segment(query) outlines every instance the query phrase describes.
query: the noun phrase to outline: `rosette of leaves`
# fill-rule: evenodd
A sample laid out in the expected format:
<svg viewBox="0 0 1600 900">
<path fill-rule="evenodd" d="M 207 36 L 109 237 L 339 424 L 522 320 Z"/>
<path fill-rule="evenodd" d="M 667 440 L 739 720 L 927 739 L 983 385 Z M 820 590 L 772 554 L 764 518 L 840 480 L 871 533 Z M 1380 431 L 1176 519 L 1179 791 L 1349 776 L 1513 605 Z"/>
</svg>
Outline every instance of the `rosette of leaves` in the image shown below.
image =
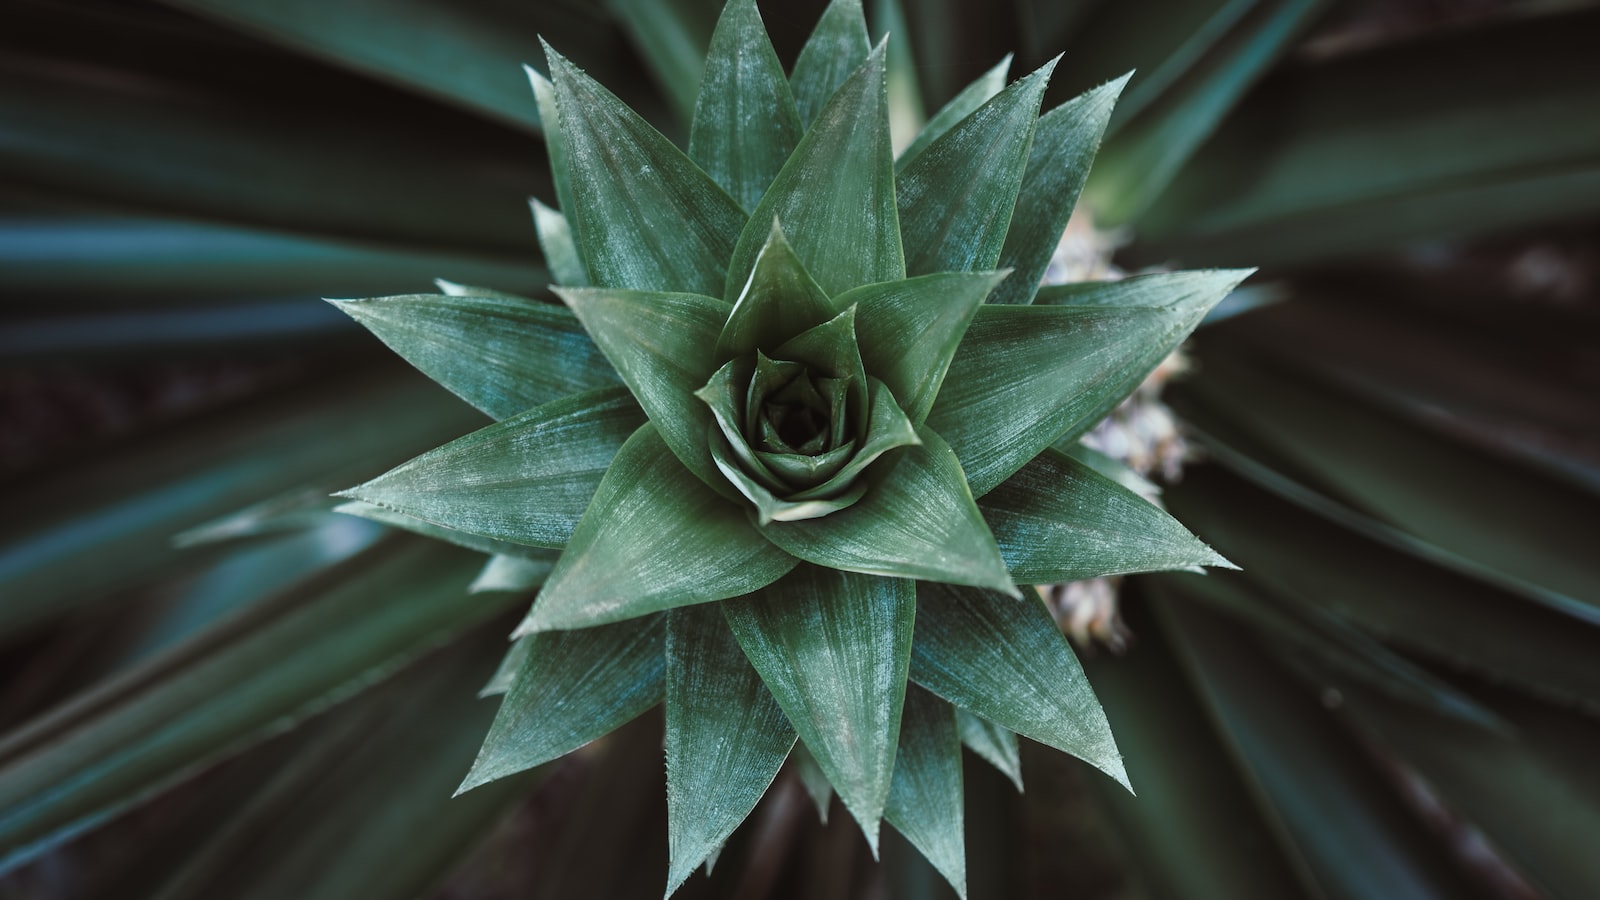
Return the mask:
<svg viewBox="0 0 1600 900">
<path fill-rule="evenodd" d="M 1109 725 L 1075 658 L 1037 598 L 1016 585 L 1227 563 L 1165 513 L 1064 451 L 1132 389 L 1246 273 L 1218 271 L 1161 274 L 1055 292 L 1047 305 L 1032 303 L 1123 82 L 1113 82 L 1038 115 L 1052 63 L 1005 87 L 1003 66 L 955 98 L 897 159 L 890 145 L 884 43 L 870 47 L 859 3 L 835 2 L 786 76 L 751 0 L 732 0 L 716 26 L 685 153 L 548 46 L 549 79 L 530 68 L 561 208 L 533 207 L 564 307 L 454 284 L 443 294 L 341 302 L 343 308 L 430 376 L 499 420 L 346 492 L 350 511 L 497 551 L 496 570 L 548 576 L 490 690 L 505 697 L 463 791 L 540 764 L 596 739 L 665 699 L 671 891 L 723 844 L 799 745 L 875 845 L 885 817 L 964 892 L 960 750 L 963 740 L 1017 778 L 1016 733 L 1077 756 L 1127 784 Z"/>
</svg>

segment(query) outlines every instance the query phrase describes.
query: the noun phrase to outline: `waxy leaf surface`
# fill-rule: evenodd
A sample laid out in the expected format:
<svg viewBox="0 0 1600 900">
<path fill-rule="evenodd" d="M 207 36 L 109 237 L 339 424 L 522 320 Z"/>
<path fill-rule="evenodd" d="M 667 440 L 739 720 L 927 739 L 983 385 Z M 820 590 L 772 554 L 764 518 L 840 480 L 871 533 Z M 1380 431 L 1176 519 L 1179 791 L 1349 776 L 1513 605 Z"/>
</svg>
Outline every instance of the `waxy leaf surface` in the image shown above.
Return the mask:
<svg viewBox="0 0 1600 900">
<path fill-rule="evenodd" d="M 964 899 L 966 895 L 966 869 L 964 837 L 964 802 L 961 751 L 953 708 L 945 701 L 914 684 L 907 686 L 899 744 L 885 818 L 924 855 Z"/>
<path fill-rule="evenodd" d="M 659 132 L 569 62 L 547 47 L 569 160 L 574 208 L 562 210 L 569 218 L 591 281 L 601 287 L 685 291 L 720 295 L 726 266 L 746 217 L 737 202 Z"/>
<path fill-rule="evenodd" d="M 1042 116 L 1035 128 L 1029 159 L 1000 257 L 1000 266 L 1016 270 L 1012 278 L 997 291 L 993 303 L 1030 304 L 1081 192 L 1116 99 L 1130 76 L 1125 76 L 1087 92 Z"/>
<path fill-rule="evenodd" d="M 666 642 L 667 676 L 665 702 L 669 856 L 670 862 L 667 890 L 669 895 L 703 862 L 714 855 L 766 792 L 796 742 L 796 733 L 736 641 L 722 613 L 707 605 L 670 610 Z"/>
<path fill-rule="evenodd" d="M 914 161 L 902 168 L 895 182 L 908 273 L 916 275 L 948 271 L 990 270 L 999 259 L 1024 175 L 1040 104 L 1055 60 L 1010 86 L 934 141 Z"/>
<path fill-rule="evenodd" d="M 546 632 L 535 635 L 474 763 L 457 794 L 547 762 L 599 738 L 647 710 L 662 699 L 665 667 L 663 617 L 658 615 L 573 631 Z"/>
<path fill-rule="evenodd" d="M 567 542 L 618 449 L 645 419 L 626 389 L 618 385 L 552 402 L 479 430 L 426 453 L 340 495 L 377 505 L 432 524 L 497 540 L 539 547 L 561 547 Z"/>
<path fill-rule="evenodd" d="M 745 209 L 753 209 L 800 139 L 803 130 L 786 77 L 765 30 L 754 0 L 733 0 L 725 6 L 714 32 L 702 77 L 688 144 L 688 155 Z"/>
<path fill-rule="evenodd" d="M 809 127 L 834 93 L 868 57 L 871 45 L 861 0 L 831 0 L 796 60 L 790 82 L 802 126 Z"/>
<path fill-rule="evenodd" d="M 858 285 L 904 278 L 905 266 L 895 202 L 892 149 L 889 135 L 885 91 L 883 49 L 880 45 L 829 101 L 751 215 L 732 254 L 722 295 L 731 301 L 741 291 L 776 218 L 796 252 L 822 289 L 831 297 Z"/>
<path fill-rule="evenodd" d="M 915 608 L 913 582 L 803 566 L 759 594 L 722 604 L 723 612 L 741 647 L 873 846 L 877 847 L 878 825 L 888 798 L 900 725 Z"/>
<path fill-rule="evenodd" d="M 968 589 L 925 582 L 917 584 L 917 626 L 911 675 L 915 681 L 956 705 L 999 725 L 1084 760 L 1127 786 L 1127 778 L 1106 717 L 1073 652 L 1040 600 L 1014 600 Z"/>
<path fill-rule="evenodd" d="M 796 560 L 770 544 L 749 522 L 744 509 L 707 488 L 672 456 L 653 425 L 646 423 L 623 445 L 601 481 L 593 499 L 529 615 L 518 628 L 517 634 L 560 628 L 581 628 L 678 606 L 738 596 L 766 586 L 794 567 Z"/>
<path fill-rule="evenodd" d="M 499 420 L 571 394 L 617 383 L 619 379 L 570 313 L 560 307 L 505 295 L 489 296 L 478 294 L 456 296 L 422 294 L 370 299 L 333 301 L 336 306 L 373 332 L 380 340 L 428 376 L 490 416 Z"/>
<path fill-rule="evenodd" d="M 1168 513 L 1087 466 L 1053 449 L 1047 449 L 979 501 L 979 508 L 995 537 L 1012 577 L 1022 583 L 1039 584 L 1065 582 L 1106 575 L 1190 568 L 1197 565 L 1232 565 L 1196 538 Z"/>
</svg>

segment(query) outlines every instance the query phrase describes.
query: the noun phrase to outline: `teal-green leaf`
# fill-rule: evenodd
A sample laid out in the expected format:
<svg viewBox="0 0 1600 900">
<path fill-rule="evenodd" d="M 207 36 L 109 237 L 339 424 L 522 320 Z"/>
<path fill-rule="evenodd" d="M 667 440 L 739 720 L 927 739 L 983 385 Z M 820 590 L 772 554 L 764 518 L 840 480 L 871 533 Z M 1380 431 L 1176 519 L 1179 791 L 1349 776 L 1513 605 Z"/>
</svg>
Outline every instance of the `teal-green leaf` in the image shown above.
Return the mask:
<svg viewBox="0 0 1600 900">
<path fill-rule="evenodd" d="M 993 269 L 1001 254 L 1026 169 L 1041 100 L 1058 57 L 1026 77 L 1015 82 L 933 142 L 913 162 L 901 168 L 896 180 L 897 201 L 909 275 Z"/>
<path fill-rule="evenodd" d="M 992 303 L 1030 304 L 1051 258 L 1059 242 L 1087 176 L 1116 99 L 1130 76 L 1126 75 L 1063 104 L 1041 117 L 1036 127 L 1027 165 L 1000 258 L 1000 267 L 1015 269 L 1014 275 L 995 293 Z"/>
<path fill-rule="evenodd" d="M 1195 537 L 1167 512 L 1089 467 L 1049 447 L 979 501 L 979 508 L 997 541 L 1012 577 L 1022 583 L 1039 584 L 1063 582 L 1113 574 L 1182 569 L 1205 565 L 1232 567 L 1227 561 Z"/>
<path fill-rule="evenodd" d="M 678 606 L 724 599 L 754 591 L 772 583 L 795 566 L 796 560 L 773 546 L 749 522 L 744 509 L 708 489 L 670 454 L 654 426 L 646 422 L 618 451 L 555 569 L 517 634 L 561 628 L 581 628 Z"/>
<path fill-rule="evenodd" d="M 930 275 L 887 283 L 862 286 L 833 298 L 836 308 L 856 307 L 855 327 L 866 372 L 884 382 L 914 425 L 925 421 L 959 344 L 979 306 L 1007 273 L 952 272 Z"/>
<path fill-rule="evenodd" d="M 917 585 L 917 624 L 911 678 L 949 701 L 999 725 L 1084 760 L 1128 787 L 1128 781 L 1106 717 L 1075 655 L 1040 600 L 1016 601 L 962 588 L 924 582 Z"/>
<path fill-rule="evenodd" d="M 1013 55 L 1008 53 L 999 63 L 976 79 L 942 107 L 928 122 L 895 161 L 897 174 L 902 171 L 930 144 L 1005 88 Z"/>
<path fill-rule="evenodd" d="M 564 546 L 618 450 L 645 419 L 624 387 L 611 387 L 559 400 L 479 430 L 426 453 L 390 471 L 340 494 L 445 527 L 507 542 L 542 547 Z"/>
<path fill-rule="evenodd" d="M 954 710 L 944 700 L 913 684 L 907 686 L 898 748 L 888 801 L 884 813 L 885 818 L 927 858 L 963 899 L 966 895 L 966 869 L 963 819 L 964 800 L 961 755 Z"/>
<path fill-rule="evenodd" d="M 568 216 L 591 280 L 600 287 L 721 294 L 727 264 L 746 217 L 737 202 L 662 135 L 601 86 L 547 47 L 568 153 L 574 208 L 562 212 Z"/>
<path fill-rule="evenodd" d="M 1046 447 L 1064 437 L 1087 431 L 1139 385 L 1145 376 L 1187 336 L 1211 308 L 1244 276 L 1237 272 L 1215 272 L 1206 280 L 1205 289 L 1177 295 L 1167 307 L 1010 307 L 989 303 L 980 308 L 957 352 L 927 421 L 955 449 L 975 496 L 983 496 Z"/>
<path fill-rule="evenodd" d="M 716 6 L 697 0 L 606 0 L 603 4 L 610 16 L 611 23 L 625 30 L 643 62 L 649 67 L 654 83 L 665 95 L 679 122 L 689 122 L 695 109 L 696 89 L 703 75 L 705 56 L 714 30 Z M 612 55 L 632 61 L 633 57 L 612 44 L 595 55 Z M 610 28 L 598 27 L 591 17 L 589 28 L 598 33 L 608 33 Z"/>
<path fill-rule="evenodd" d="M 569 313 L 553 305 L 503 296 L 408 295 L 384 298 L 333 301 L 338 308 L 368 328 L 388 346 L 434 380 L 494 418 L 501 419 L 571 394 L 618 383 L 618 377 Z"/>
<path fill-rule="evenodd" d="M 724 614 L 745 653 L 877 852 L 879 822 L 888 798 L 900 725 L 915 611 L 914 590 L 911 581 L 860 575 L 803 565 L 788 576 L 756 595 L 722 604 Z"/>
<path fill-rule="evenodd" d="M 588 284 L 588 278 L 568 221 L 561 213 L 546 206 L 535 198 L 530 198 L 530 205 L 535 223 L 539 243 L 549 269 L 557 283 L 567 286 L 584 286 Z"/>
<path fill-rule="evenodd" d="M 713 423 L 708 407 L 693 395 L 716 371 L 712 349 L 730 311 L 727 305 L 709 296 L 625 290 L 557 288 L 556 293 L 568 305 L 631 390 L 677 458 L 706 483 L 731 496 L 731 490 L 714 466 L 706 441 L 707 428 Z"/>
<path fill-rule="evenodd" d="M 1023 789 L 1019 744 L 1015 733 L 991 722 L 965 709 L 955 708 L 956 722 L 961 741 L 966 747 L 993 766 L 1010 780 L 1020 793 Z"/>
<path fill-rule="evenodd" d="M 663 698 L 665 666 L 663 617 L 657 615 L 572 631 L 545 632 L 534 635 L 525 659 L 511 684 L 474 763 L 457 794 L 555 759 L 604 735 L 644 712 Z"/>
<path fill-rule="evenodd" d="M 669 612 L 666 644 L 667 676 L 665 701 L 669 866 L 666 894 L 670 895 L 704 861 L 713 856 L 766 792 L 796 742 L 796 733 L 735 640 L 723 615 L 713 606 L 675 608 Z"/>
<path fill-rule="evenodd" d="M 967 489 L 956 456 L 938 435 L 925 427 L 916 430 L 922 444 L 902 448 L 891 469 L 855 505 L 822 518 L 796 522 L 770 522 L 760 527 L 763 534 L 786 552 L 819 565 L 860 573 L 935 580 L 984 588 L 1018 596 L 995 543 Z"/>
<path fill-rule="evenodd" d="M 358 500 L 352 500 L 334 506 L 332 512 L 356 516 L 486 554 L 514 556 L 536 560 L 548 558 L 552 562 L 559 551 L 498 540 L 428 522 L 384 507 Z"/>
<path fill-rule="evenodd" d="M 794 250 L 825 293 L 832 296 L 864 284 L 902 279 L 906 273 L 895 202 L 892 150 L 888 128 L 883 51 L 881 44 L 843 85 L 825 107 L 758 204 L 738 238 L 721 295 L 731 300 L 742 290 L 774 220 L 780 221 Z"/>
<path fill-rule="evenodd" d="M 868 58 L 871 46 L 861 0 L 832 0 L 824 12 L 797 58 L 791 77 L 790 83 L 802 126 L 809 128 L 828 101 L 853 72 Z"/>
<path fill-rule="evenodd" d="M 504 654 L 494 673 L 478 693 L 479 698 L 504 695 L 508 691 L 526 662 L 538 636 L 534 635 L 526 635 L 513 641 Z"/>
<path fill-rule="evenodd" d="M 745 209 L 753 209 L 803 135 L 803 130 L 785 74 L 764 28 L 754 0 L 731 0 L 724 8 L 712 38 L 701 82 L 688 144 L 688 155 Z"/>
<path fill-rule="evenodd" d="M 747 356 L 758 349 L 771 353 L 790 339 L 833 318 L 836 311 L 822 290 L 810 276 L 783 234 L 781 223 L 774 221 L 767 238 L 717 340 L 716 353 L 718 360 Z"/>
<path fill-rule="evenodd" d="M 559 211 L 566 219 L 576 248 L 576 226 L 571 220 L 576 204 L 573 196 L 568 148 L 561 124 L 561 119 L 554 85 L 533 67 L 523 64 L 533 91 L 544 129 L 544 142 L 552 173 L 552 179 Z"/>
</svg>

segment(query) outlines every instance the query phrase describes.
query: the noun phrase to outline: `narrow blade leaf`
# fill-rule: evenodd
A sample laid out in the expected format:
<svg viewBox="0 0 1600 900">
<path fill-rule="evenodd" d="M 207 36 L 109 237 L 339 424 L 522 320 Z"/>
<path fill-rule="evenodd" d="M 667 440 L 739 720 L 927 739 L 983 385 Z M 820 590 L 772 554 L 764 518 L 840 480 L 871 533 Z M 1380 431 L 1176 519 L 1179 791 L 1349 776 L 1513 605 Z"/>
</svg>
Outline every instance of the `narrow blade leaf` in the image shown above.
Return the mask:
<svg viewBox="0 0 1600 900">
<path fill-rule="evenodd" d="M 1086 431 L 1140 384 L 1144 377 L 1190 333 L 1202 318 L 1248 272 L 1209 272 L 1202 289 L 1170 295 L 1168 306 L 1131 308 L 1059 307 L 1009 308 L 990 303 L 980 308 L 955 357 L 927 421 L 957 452 L 975 496 L 983 496 L 1046 447 L 1063 438 Z"/>
<path fill-rule="evenodd" d="M 698 295 L 603 289 L 556 289 L 634 394 L 674 454 L 691 471 L 719 491 L 732 492 L 712 462 L 705 436 L 714 419 L 705 404 L 694 396 L 717 369 L 709 348 L 713 347 L 730 311 L 720 300 Z"/>
<path fill-rule="evenodd" d="M 1013 55 L 1008 53 L 998 64 L 976 79 L 953 98 L 933 116 L 896 160 L 896 172 L 901 172 L 936 139 L 956 125 L 1005 88 Z"/>
<path fill-rule="evenodd" d="M 992 303 L 1030 304 L 1050 259 L 1058 245 L 1087 176 L 1118 95 L 1130 76 L 1125 76 L 1087 92 L 1044 115 L 1037 124 L 1027 166 L 1000 258 L 1000 266 L 1016 270 L 1012 278 L 997 291 Z"/>
<path fill-rule="evenodd" d="M 746 217 L 733 199 L 662 135 L 601 86 L 547 47 L 569 158 L 574 209 L 562 211 L 569 216 L 590 278 L 597 286 L 643 290 L 677 290 L 719 295 L 723 287 L 725 267 Z"/>
<path fill-rule="evenodd" d="M 1046 449 L 979 502 L 979 508 L 994 534 L 1013 579 L 1030 584 L 1057 583 L 1107 575 L 1231 564 L 1196 538 L 1167 512 L 1094 470 L 1053 449 Z"/>
<path fill-rule="evenodd" d="M 669 612 L 667 633 L 666 736 L 668 831 L 670 865 L 666 892 L 669 896 L 701 863 L 712 857 L 750 812 L 769 787 L 795 743 L 796 733 L 734 638 L 723 615 L 711 606 L 677 608 Z"/>
<path fill-rule="evenodd" d="M 951 702 L 997 724 L 1084 760 L 1127 787 L 1127 778 L 1106 717 L 1073 652 L 1040 601 L 1010 601 L 969 589 L 924 582 L 917 586 L 918 622 L 912 662 L 912 679 Z"/>
<path fill-rule="evenodd" d="M 1021 186 L 1043 94 L 1056 59 L 1016 82 L 930 144 L 924 153 L 901 170 L 895 183 L 903 239 L 907 249 L 906 271 L 914 275 L 948 271 L 990 270 L 999 259 Z"/>
<path fill-rule="evenodd" d="M 378 338 L 422 372 L 487 414 L 499 420 L 577 392 L 618 384 L 619 379 L 570 313 L 556 306 L 506 295 L 474 295 L 409 295 L 370 299 L 333 301 L 336 306 L 373 332 Z"/>
<path fill-rule="evenodd" d="M 479 430 L 426 453 L 370 481 L 339 494 L 445 527 L 502 541 L 540 547 L 565 546 L 618 449 L 644 422 L 644 416 L 624 387 L 611 387 L 559 400 Z"/>
<path fill-rule="evenodd" d="M 790 82 L 802 126 L 808 128 L 837 90 L 868 57 L 871 45 L 861 0 L 832 0 L 818 22 L 796 61 Z"/>
<path fill-rule="evenodd" d="M 560 628 L 583 628 L 682 605 L 723 599 L 755 591 L 771 583 L 797 565 L 795 559 L 772 545 L 750 524 L 744 510 L 704 486 L 671 455 L 653 425 L 645 423 L 618 451 L 546 586 L 516 634 Z"/>
<path fill-rule="evenodd" d="M 665 669 L 663 616 L 651 616 L 574 631 L 546 632 L 533 636 L 520 670 L 513 679 L 475 762 L 456 794 L 547 762 L 599 738 L 644 712 L 662 699 Z"/>
<path fill-rule="evenodd" d="M 688 145 L 688 155 L 745 209 L 753 209 L 800 139 L 803 130 L 785 74 L 764 28 L 754 0 L 734 0 L 725 6 L 713 35 L 701 83 Z"/>
<path fill-rule="evenodd" d="M 907 686 L 900 738 L 885 816 L 939 871 L 963 899 L 966 895 L 966 864 L 964 850 L 963 782 L 961 766 L 961 743 L 958 738 L 955 713 L 950 704 L 914 684 Z"/>
<path fill-rule="evenodd" d="M 878 824 L 888 798 L 902 711 L 915 608 L 911 581 L 859 575 L 803 565 L 788 577 L 754 596 L 723 604 L 724 614 L 745 653 L 877 852 Z"/>
<path fill-rule="evenodd" d="M 854 505 L 822 518 L 795 522 L 774 521 L 760 526 L 763 535 L 788 553 L 816 564 L 849 571 L 905 578 L 919 578 L 982 587 L 1019 597 L 996 545 L 966 487 L 956 457 L 939 436 L 925 427 L 916 431 L 923 443 L 901 449 L 892 469 Z"/>
<path fill-rule="evenodd" d="M 722 295 L 731 300 L 742 290 L 774 220 L 780 221 L 795 251 L 829 297 L 864 284 L 902 279 L 906 273 L 895 201 L 892 148 L 888 128 L 883 51 L 881 44 L 839 89 L 766 192 L 741 233 L 728 268 Z"/>
</svg>

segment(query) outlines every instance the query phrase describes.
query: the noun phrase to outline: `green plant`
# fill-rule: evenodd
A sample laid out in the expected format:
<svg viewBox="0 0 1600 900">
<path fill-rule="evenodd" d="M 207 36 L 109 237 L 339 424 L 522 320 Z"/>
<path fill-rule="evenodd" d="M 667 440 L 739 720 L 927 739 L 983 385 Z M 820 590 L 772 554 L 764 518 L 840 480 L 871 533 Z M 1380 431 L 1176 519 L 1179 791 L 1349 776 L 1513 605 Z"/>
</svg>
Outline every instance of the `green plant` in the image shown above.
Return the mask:
<svg viewBox="0 0 1600 900">
<path fill-rule="evenodd" d="M 521 62 L 541 59 L 540 33 L 682 145 L 720 2 L 498 3 L 25 0 L 0 12 L 0 268 L 6 521 L 1 539 L 0 893 L 32 897 L 415 897 L 453 870 L 451 896 L 656 896 L 666 869 L 659 718 L 650 716 L 555 762 L 449 799 L 491 724 L 496 703 L 461 701 L 490 678 L 528 596 L 514 589 L 552 559 L 483 567 L 479 555 L 329 513 L 326 495 L 484 424 L 481 415 L 391 360 L 318 295 L 412 294 L 437 275 L 538 297 L 549 282 L 521 196 L 560 206 Z M 1246 572 L 1131 580 L 1123 602 L 1138 643 L 1124 659 L 1083 659 L 1140 796 L 1023 740 L 1029 790 L 1019 796 L 982 764 L 964 767 L 971 896 L 1230 896 L 1594 896 L 1595 787 L 1593 517 L 1593 261 L 1599 82 L 1590 5 L 1026 1 L 987 8 L 929 1 L 867 4 L 875 35 L 893 31 L 887 64 L 891 127 L 909 141 L 925 97 L 938 105 L 1012 48 L 1027 71 L 1064 47 L 1044 109 L 1134 67 L 1078 207 L 1121 236 L 1120 265 L 1263 266 L 1196 334 L 1194 374 L 1169 394 L 1212 459 L 1165 492 L 1167 505 Z M 680 896 L 939 895 L 938 876 L 886 829 L 878 867 L 848 816 L 819 829 L 783 773 L 709 879 L 689 879 Z M 779 58 L 794 61 L 822 4 L 763 5 Z"/>
<path fill-rule="evenodd" d="M 872 50 L 859 5 L 832 5 L 786 77 L 751 0 L 733 0 L 716 25 L 685 154 L 550 48 L 551 83 L 531 69 L 562 208 L 534 211 L 568 311 L 478 288 L 339 304 L 404 356 L 498 422 L 347 491 L 348 510 L 473 545 L 492 539 L 513 560 L 560 552 L 551 569 L 531 564 L 529 588 L 545 580 L 493 689 L 506 697 L 463 790 L 549 762 L 665 700 L 671 892 L 724 843 L 762 796 L 799 739 L 875 848 L 884 816 L 965 894 L 958 710 L 1015 770 L 1015 731 L 1082 758 L 1126 784 L 1111 732 L 1072 652 L 1037 599 L 1025 599 L 1013 582 L 1051 583 L 1109 574 L 1225 564 L 1160 509 L 1063 451 L 1139 384 L 1246 272 L 1165 273 L 1077 291 L 1063 303 L 1030 307 L 1123 82 L 1115 82 L 1037 116 L 1052 63 L 998 92 L 978 81 L 895 159 L 891 148 L 884 45 Z"/>
</svg>

